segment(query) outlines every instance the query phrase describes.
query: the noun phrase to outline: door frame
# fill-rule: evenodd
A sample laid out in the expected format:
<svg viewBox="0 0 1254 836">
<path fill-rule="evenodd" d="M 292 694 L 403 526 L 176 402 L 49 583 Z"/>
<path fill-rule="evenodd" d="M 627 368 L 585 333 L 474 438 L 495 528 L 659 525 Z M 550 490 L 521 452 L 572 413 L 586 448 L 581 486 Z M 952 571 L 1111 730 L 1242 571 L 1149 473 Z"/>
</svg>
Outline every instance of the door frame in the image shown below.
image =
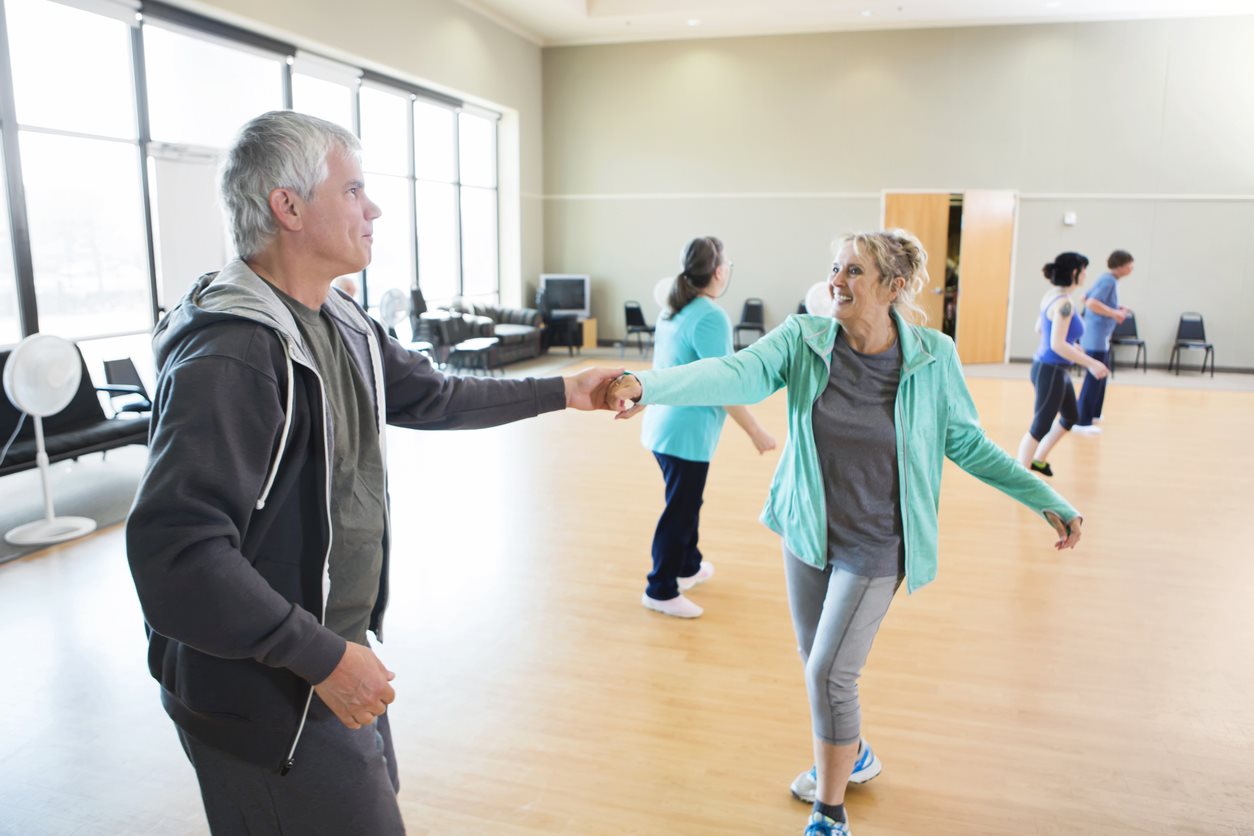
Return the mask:
<svg viewBox="0 0 1254 836">
<path fill-rule="evenodd" d="M 880 194 L 880 203 L 879 226 L 882 230 L 885 226 L 888 194 L 957 194 L 964 195 L 971 191 L 1002 191 L 1010 193 L 1013 197 L 1014 205 L 1007 300 L 1006 325 L 1003 344 L 1002 363 L 1009 363 L 1011 347 L 1011 337 L 1014 324 L 1012 315 L 1017 281 L 1017 267 L 1019 231 L 1022 197 L 1018 188 L 981 188 L 969 187 L 943 189 L 937 188 L 882 188 Z M 961 280 L 959 280 L 959 293 L 961 293 Z"/>
</svg>

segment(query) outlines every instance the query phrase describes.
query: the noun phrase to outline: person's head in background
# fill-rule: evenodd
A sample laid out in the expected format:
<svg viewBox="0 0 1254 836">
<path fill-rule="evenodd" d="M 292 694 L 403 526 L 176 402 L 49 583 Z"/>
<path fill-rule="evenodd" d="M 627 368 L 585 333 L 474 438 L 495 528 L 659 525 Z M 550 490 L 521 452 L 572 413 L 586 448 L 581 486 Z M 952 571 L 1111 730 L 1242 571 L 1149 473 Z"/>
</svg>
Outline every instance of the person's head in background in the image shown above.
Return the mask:
<svg viewBox="0 0 1254 836">
<path fill-rule="evenodd" d="M 674 316 L 696 297 L 703 296 L 716 299 L 725 292 L 730 281 L 731 264 L 727 261 L 722 241 L 712 235 L 692 239 L 686 246 L 682 255 L 682 270 L 675 278 L 667 300 L 668 316 Z"/>
<path fill-rule="evenodd" d="M 332 281 L 332 286 L 341 290 L 355 300 L 359 301 L 359 288 L 354 276 L 340 276 Z"/>
<path fill-rule="evenodd" d="M 1110 254 L 1107 261 L 1107 265 L 1112 275 L 1117 279 L 1121 279 L 1132 273 L 1134 266 L 1134 260 L 1132 255 L 1127 250 L 1117 249 Z"/>
<path fill-rule="evenodd" d="M 1075 252 L 1063 252 L 1057 256 L 1054 261 L 1044 265 L 1042 272 L 1045 278 L 1058 288 L 1069 288 L 1077 286 L 1083 283 L 1089 261 L 1086 256 Z"/>
</svg>

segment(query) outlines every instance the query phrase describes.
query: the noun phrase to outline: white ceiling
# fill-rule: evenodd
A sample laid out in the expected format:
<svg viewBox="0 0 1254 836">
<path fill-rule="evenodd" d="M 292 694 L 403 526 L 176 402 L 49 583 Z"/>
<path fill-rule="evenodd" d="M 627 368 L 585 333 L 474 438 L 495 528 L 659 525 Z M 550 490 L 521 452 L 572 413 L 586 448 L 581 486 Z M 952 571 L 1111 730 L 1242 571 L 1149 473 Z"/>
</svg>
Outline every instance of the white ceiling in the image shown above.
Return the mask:
<svg viewBox="0 0 1254 836">
<path fill-rule="evenodd" d="M 456 0 L 537 43 L 546 46 L 815 32 L 1116 20 L 1254 14 L 1254 0 Z"/>
</svg>

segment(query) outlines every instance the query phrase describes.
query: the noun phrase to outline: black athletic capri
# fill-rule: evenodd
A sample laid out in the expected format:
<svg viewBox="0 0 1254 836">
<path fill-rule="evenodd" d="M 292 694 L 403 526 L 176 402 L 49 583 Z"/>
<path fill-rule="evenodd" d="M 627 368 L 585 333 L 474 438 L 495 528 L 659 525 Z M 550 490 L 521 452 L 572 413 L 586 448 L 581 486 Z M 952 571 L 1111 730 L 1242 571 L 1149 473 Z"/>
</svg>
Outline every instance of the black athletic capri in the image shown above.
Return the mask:
<svg viewBox="0 0 1254 836">
<path fill-rule="evenodd" d="M 1035 388 L 1034 416 L 1029 432 L 1032 438 L 1039 441 L 1049 432 L 1055 417 L 1059 417 L 1060 423 L 1068 432 L 1078 419 L 1077 401 L 1073 386 L 1070 380 L 1068 367 L 1034 360 L 1031 369 L 1031 379 Z"/>
</svg>

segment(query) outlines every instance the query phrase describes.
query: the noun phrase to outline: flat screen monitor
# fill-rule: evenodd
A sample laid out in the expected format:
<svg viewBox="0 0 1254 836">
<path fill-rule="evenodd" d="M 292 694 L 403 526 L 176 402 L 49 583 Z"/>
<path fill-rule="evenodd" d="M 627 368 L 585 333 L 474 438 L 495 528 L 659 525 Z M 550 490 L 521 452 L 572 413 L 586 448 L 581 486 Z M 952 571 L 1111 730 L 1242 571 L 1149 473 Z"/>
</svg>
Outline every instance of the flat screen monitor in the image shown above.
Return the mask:
<svg viewBox="0 0 1254 836">
<path fill-rule="evenodd" d="M 558 274 L 542 274 L 540 278 L 540 289 L 544 292 L 547 303 L 553 316 L 569 316 L 585 318 L 591 318 L 590 293 L 590 281 L 588 275 Z"/>
</svg>

